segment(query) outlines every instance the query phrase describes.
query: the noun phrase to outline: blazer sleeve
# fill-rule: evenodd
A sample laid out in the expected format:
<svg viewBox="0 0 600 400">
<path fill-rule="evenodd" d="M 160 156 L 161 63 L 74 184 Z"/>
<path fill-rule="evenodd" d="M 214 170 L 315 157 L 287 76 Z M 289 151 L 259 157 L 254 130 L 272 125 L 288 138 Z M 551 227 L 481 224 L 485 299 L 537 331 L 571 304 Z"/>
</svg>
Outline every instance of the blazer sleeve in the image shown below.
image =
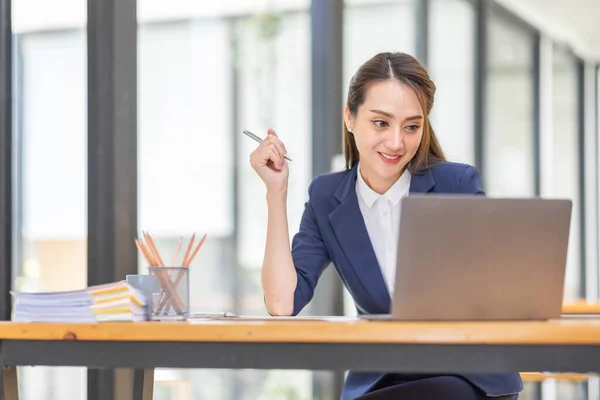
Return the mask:
<svg viewBox="0 0 600 400">
<path fill-rule="evenodd" d="M 485 195 L 485 191 L 481 188 L 481 180 L 480 173 L 477 168 L 472 166 L 468 166 L 464 171 L 459 181 L 459 193 L 482 195 L 486 196 Z"/>
<path fill-rule="evenodd" d="M 310 185 L 308 190 L 309 198 L 305 204 L 305 208 L 302 216 L 298 233 L 293 237 L 291 250 L 293 260 L 297 275 L 297 285 L 294 295 L 294 300 L 293 315 L 297 315 L 312 299 L 318 280 L 325 269 L 331 261 L 322 237 L 320 229 L 318 225 L 314 207 L 314 194 L 317 177 Z"/>
</svg>

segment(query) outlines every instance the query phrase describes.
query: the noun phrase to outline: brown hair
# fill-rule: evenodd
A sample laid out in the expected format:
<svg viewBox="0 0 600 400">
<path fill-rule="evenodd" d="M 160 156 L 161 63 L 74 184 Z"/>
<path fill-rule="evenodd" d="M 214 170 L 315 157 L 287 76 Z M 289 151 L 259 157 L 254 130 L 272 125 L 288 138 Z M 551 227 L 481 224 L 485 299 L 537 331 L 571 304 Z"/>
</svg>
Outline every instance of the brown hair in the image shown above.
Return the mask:
<svg viewBox="0 0 600 400">
<path fill-rule="evenodd" d="M 417 152 L 408 165 L 408 169 L 412 172 L 422 172 L 435 164 L 446 160 L 440 145 L 429 121 L 429 114 L 432 109 L 436 87 L 430 79 L 427 70 L 413 57 L 404 53 L 394 53 L 384 52 L 376 55 L 361 66 L 353 77 L 350 83 L 347 100 L 348 109 L 352 115 L 356 116 L 359 107 L 365 100 L 366 91 L 373 83 L 388 80 L 398 80 L 414 90 L 421 105 L 424 115 L 423 136 Z M 345 123 L 343 123 L 344 155 L 345 153 L 346 168 L 350 169 L 356 165 L 359 160 L 359 153 L 353 135 L 349 132 Z"/>
</svg>

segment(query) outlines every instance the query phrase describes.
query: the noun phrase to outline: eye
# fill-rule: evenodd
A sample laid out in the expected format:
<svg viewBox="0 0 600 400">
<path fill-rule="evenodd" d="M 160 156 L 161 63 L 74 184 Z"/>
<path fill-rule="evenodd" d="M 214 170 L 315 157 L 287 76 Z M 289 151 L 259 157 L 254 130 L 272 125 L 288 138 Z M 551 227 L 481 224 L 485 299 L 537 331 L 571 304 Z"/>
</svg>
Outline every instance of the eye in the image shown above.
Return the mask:
<svg viewBox="0 0 600 400">
<path fill-rule="evenodd" d="M 418 130 L 419 129 L 419 125 L 410 125 L 405 128 L 405 129 L 409 131 L 410 132 L 414 132 Z"/>
<path fill-rule="evenodd" d="M 382 120 L 376 120 L 372 122 L 378 127 L 381 128 L 389 126 L 389 125 L 386 121 Z"/>
</svg>

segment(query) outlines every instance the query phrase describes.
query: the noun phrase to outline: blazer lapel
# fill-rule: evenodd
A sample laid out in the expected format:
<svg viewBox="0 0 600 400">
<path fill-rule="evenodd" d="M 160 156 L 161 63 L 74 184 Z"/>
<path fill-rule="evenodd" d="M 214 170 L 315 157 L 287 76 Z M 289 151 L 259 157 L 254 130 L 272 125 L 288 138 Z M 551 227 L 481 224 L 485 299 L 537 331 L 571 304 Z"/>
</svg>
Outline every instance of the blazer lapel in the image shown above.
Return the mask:
<svg viewBox="0 0 600 400">
<path fill-rule="evenodd" d="M 409 192 L 412 193 L 425 193 L 430 191 L 434 187 L 435 183 L 432 172 L 431 172 L 430 168 L 421 174 L 412 174 L 411 178 L 411 182 Z"/>
<path fill-rule="evenodd" d="M 341 247 L 355 273 L 367 291 L 380 307 L 382 313 L 389 312 L 390 302 L 390 296 L 370 240 L 359 205 L 355 188 L 357 170 L 355 166 L 348 174 L 346 179 L 339 187 L 335 193 L 335 197 L 340 201 L 339 205 L 329 216 L 333 229 Z"/>
</svg>

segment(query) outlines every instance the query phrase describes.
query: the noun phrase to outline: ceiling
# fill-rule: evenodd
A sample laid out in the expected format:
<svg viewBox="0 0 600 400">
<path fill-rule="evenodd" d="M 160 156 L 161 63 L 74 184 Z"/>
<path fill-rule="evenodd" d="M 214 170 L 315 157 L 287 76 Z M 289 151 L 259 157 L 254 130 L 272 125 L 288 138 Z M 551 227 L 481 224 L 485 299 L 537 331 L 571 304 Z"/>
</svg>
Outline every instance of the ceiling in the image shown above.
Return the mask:
<svg viewBox="0 0 600 400">
<path fill-rule="evenodd" d="M 600 0 L 496 0 L 550 37 L 571 47 L 575 53 L 584 58 L 600 62 Z"/>
</svg>

